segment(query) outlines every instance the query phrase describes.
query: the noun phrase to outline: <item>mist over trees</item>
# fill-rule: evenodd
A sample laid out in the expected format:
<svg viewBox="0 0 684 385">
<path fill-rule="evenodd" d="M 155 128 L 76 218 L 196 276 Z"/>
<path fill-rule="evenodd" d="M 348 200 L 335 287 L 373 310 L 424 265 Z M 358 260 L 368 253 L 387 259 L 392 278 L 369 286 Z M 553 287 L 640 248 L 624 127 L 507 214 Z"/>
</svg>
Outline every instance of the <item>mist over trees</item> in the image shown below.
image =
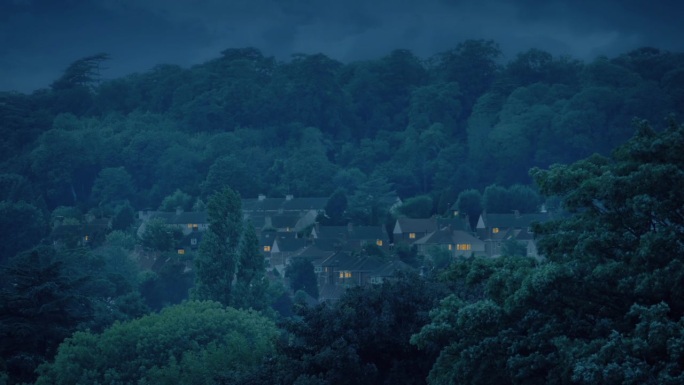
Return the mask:
<svg viewBox="0 0 684 385">
<path fill-rule="evenodd" d="M 103 53 L 76 60 L 50 87 L 30 94 L 0 92 L 0 232 L 0 384 L 112 383 L 362 384 L 542 384 L 676 384 L 684 382 L 683 244 L 684 130 L 684 54 L 647 48 L 585 62 L 532 49 L 506 61 L 494 41 L 469 40 L 427 59 L 400 48 L 373 60 L 343 63 L 319 54 L 300 54 L 281 62 L 253 48 L 229 48 L 214 59 L 189 68 L 168 64 L 117 79 L 101 80 L 98 70 L 109 57 Z M 320 225 L 392 227 L 396 218 L 465 217 L 474 228 L 481 213 L 522 214 L 551 210 L 559 213 L 554 221 L 530 227 L 544 259 L 528 258 L 514 240 L 505 244 L 502 258 L 460 258 L 426 262 L 416 250 L 399 243 L 390 252 L 368 244 L 363 254 L 384 261 L 390 254 L 416 269 L 379 284 L 350 289 L 335 303 L 314 304 L 320 295 L 312 263 L 294 259 L 282 276 L 267 270 L 259 235 L 243 217 L 241 200 L 260 195 L 328 198 Z M 167 212 L 206 212 L 209 227 L 201 236 L 153 218 L 139 228 L 143 215 L 156 208 Z M 404 204 L 392 208 L 397 196 Z"/>
</svg>

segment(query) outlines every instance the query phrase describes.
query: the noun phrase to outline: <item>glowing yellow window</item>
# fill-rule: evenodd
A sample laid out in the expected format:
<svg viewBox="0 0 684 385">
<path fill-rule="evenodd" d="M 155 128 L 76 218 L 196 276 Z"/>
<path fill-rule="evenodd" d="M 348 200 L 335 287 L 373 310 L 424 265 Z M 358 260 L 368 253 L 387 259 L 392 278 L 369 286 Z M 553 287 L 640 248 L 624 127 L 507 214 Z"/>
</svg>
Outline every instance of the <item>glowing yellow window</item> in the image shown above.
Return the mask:
<svg viewBox="0 0 684 385">
<path fill-rule="evenodd" d="M 457 250 L 465 251 L 470 250 L 471 250 L 471 244 L 457 244 Z"/>
<path fill-rule="evenodd" d="M 493 228 L 492 229 L 492 233 L 496 234 L 497 233 L 499 232 L 499 228 L 495 227 Z"/>
<path fill-rule="evenodd" d="M 351 272 L 347 271 L 340 271 L 339 276 L 339 278 L 351 278 Z"/>
<path fill-rule="evenodd" d="M 199 226 L 197 225 L 199 224 L 192 224 L 192 228 L 195 230 L 197 230 Z"/>
<path fill-rule="evenodd" d="M 84 240 L 87 241 L 89 240 L 89 236 L 87 235 L 85 235 Z"/>
<path fill-rule="evenodd" d="M 271 250 L 271 246 L 266 245 L 266 246 L 263 247 L 263 250 L 266 252 L 270 252 Z"/>
<path fill-rule="evenodd" d="M 188 228 L 192 228 L 194 226 L 192 224 L 188 223 L 187 226 Z"/>
<path fill-rule="evenodd" d="M 414 239 L 416 238 L 416 234 L 414 233 L 410 233 L 409 236 L 410 239 Z"/>
<path fill-rule="evenodd" d="M 183 249 L 179 249 L 178 248 L 177 253 L 181 255 L 185 254 L 185 250 Z"/>
<path fill-rule="evenodd" d="M 383 241 L 381 240 L 376 240 L 376 244 L 377 246 L 381 246 L 383 245 Z"/>
</svg>

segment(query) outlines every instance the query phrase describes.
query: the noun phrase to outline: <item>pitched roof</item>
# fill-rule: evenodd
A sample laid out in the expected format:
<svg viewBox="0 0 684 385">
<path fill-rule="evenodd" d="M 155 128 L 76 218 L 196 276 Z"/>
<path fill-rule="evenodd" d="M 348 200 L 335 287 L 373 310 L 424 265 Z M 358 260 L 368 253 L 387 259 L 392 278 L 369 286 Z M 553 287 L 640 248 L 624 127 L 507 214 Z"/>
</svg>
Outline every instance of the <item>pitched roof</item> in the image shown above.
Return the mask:
<svg viewBox="0 0 684 385">
<path fill-rule="evenodd" d="M 508 214 L 497 214 L 483 213 L 481 217 L 484 221 L 485 226 L 489 228 L 497 227 L 500 228 L 528 228 L 533 222 L 537 222 L 541 223 L 546 222 L 552 219 L 550 213 L 520 214 L 516 214 L 512 213 Z"/>
<path fill-rule="evenodd" d="M 361 240 L 379 239 L 383 240 L 387 240 L 388 236 L 383 226 L 353 226 L 348 234 L 348 239 Z"/>
<path fill-rule="evenodd" d="M 456 244 L 483 244 L 484 242 L 467 232 L 459 230 L 450 230 L 449 228 L 445 228 L 428 234 L 414 242 L 414 244 L 421 245 L 433 245 Z"/>
<path fill-rule="evenodd" d="M 431 232 L 437 230 L 437 220 L 434 218 L 398 218 L 395 225 L 394 233 L 410 233 Z"/>
<path fill-rule="evenodd" d="M 307 246 L 307 240 L 299 238 L 278 238 L 274 241 L 274 245 L 277 241 L 278 250 L 281 252 L 293 252 L 301 250 Z"/>
</svg>

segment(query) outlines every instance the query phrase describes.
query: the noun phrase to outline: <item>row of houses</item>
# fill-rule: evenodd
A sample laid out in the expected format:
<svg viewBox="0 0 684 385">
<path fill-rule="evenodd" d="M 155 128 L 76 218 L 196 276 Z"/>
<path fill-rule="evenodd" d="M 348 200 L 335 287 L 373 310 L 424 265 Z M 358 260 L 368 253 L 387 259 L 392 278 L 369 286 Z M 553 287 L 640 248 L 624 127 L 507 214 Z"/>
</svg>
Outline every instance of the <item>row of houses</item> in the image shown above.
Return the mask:
<svg viewBox="0 0 684 385">
<path fill-rule="evenodd" d="M 482 214 L 479 218 L 475 229 L 471 229 L 466 218 L 398 218 L 389 233 L 384 226 L 321 226 L 315 219 L 323 212 L 327 198 L 297 198 L 290 196 L 283 198 L 268 198 L 260 196 L 256 199 L 247 199 L 242 202 L 244 220 L 250 222 L 259 233 L 260 247 L 270 268 L 284 275 L 287 266 L 293 258 L 305 258 L 312 263 L 318 279 L 320 300 L 335 300 L 348 286 L 380 283 L 390 277 L 398 270 L 410 270 L 410 267 L 392 255 L 392 248 L 402 243 L 414 249 L 417 253 L 428 256 L 438 251 L 454 257 L 460 256 L 497 257 L 502 255 L 507 242 L 515 242 L 524 247 L 527 256 L 539 258 L 531 227 L 533 222 L 544 222 L 552 218 L 549 213 L 529 214 L 512 213 L 508 214 Z M 139 212 L 141 225 L 138 231 L 141 235 L 148 221 L 157 217 L 182 231 L 186 239 L 178 251 L 181 255 L 198 247 L 202 234 L 208 227 L 206 212 L 184 212 L 179 210 L 175 212 Z"/>
</svg>

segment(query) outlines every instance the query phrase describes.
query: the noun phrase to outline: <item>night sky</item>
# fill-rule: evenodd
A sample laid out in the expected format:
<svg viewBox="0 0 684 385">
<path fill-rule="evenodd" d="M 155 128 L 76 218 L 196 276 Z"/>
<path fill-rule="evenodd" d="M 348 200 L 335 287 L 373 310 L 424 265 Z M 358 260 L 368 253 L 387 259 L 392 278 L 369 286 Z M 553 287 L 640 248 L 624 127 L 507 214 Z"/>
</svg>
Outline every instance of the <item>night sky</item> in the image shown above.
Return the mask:
<svg viewBox="0 0 684 385">
<path fill-rule="evenodd" d="M 491 39 L 499 43 L 507 61 L 528 48 L 539 48 L 557 55 L 563 54 L 589 61 L 600 55 L 613 56 L 645 45 L 671 51 L 684 51 L 684 23 L 680 20 L 684 12 L 684 2 L 677 0 L 394 0 L 50 0 L 0 0 L 0 91 L 15 90 L 26 92 L 49 86 L 71 62 L 79 58 L 101 52 L 109 53 L 112 59 L 106 63 L 104 78 L 115 78 L 133 72 L 141 72 L 163 63 L 189 66 L 216 57 L 226 48 L 256 46 L 266 55 L 286 60 L 294 53 L 322 53 L 344 62 L 379 58 L 397 48 L 409 49 L 422 58 L 453 48 L 464 39 Z"/>
</svg>

